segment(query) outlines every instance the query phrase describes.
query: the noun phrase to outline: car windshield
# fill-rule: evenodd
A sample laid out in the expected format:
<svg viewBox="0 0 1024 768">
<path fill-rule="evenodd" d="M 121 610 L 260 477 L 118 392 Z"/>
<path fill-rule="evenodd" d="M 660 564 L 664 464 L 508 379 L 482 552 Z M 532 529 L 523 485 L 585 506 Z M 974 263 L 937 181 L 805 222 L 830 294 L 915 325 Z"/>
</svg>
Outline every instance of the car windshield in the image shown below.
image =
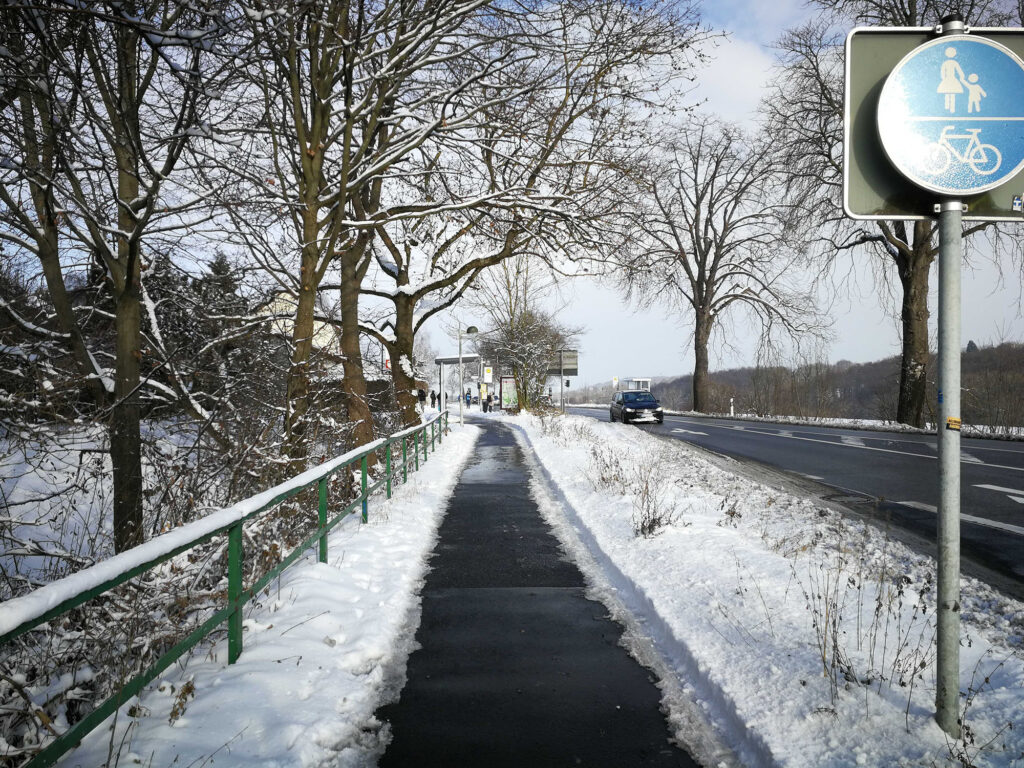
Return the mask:
<svg viewBox="0 0 1024 768">
<path fill-rule="evenodd" d="M 658 403 L 651 393 L 645 392 L 639 393 L 624 393 L 624 402 L 641 405 L 655 405 Z"/>
</svg>

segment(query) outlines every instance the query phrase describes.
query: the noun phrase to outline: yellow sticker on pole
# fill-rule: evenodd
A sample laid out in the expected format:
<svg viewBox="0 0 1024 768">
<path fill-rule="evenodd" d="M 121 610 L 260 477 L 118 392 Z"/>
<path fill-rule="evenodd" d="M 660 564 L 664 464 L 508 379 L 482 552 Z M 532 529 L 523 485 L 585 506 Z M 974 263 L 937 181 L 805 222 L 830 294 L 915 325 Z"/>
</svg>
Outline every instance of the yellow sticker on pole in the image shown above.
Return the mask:
<svg viewBox="0 0 1024 768">
<path fill-rule="evenodd" d="M 948 417 L 946 421 L 946 429 L 956 431 L 961 431 L 962 422 L 959 417 Z"/>
</svg>

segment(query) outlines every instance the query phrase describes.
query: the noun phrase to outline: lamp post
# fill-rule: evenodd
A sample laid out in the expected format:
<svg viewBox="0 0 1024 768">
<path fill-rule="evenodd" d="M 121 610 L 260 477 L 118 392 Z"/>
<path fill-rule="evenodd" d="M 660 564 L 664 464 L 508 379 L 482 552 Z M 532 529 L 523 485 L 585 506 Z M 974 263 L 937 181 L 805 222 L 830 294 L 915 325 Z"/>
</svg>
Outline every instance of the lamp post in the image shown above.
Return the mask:
<svg viewBox="0 0 1024 768">
<path fill-rule="evenodd" d="M 463 414 L 464 385 L 463 378 L 462 351 L 462 337 L 463 331 L 460 323 L 458 335 L 459 378 L 460 385 L 459 392 L 459 406 L 460 426 L 464 425 Z M 475 335 L 478 331 L 476 326 L 468 326 L 464 332 L 468 335 Z"/>
</svg>

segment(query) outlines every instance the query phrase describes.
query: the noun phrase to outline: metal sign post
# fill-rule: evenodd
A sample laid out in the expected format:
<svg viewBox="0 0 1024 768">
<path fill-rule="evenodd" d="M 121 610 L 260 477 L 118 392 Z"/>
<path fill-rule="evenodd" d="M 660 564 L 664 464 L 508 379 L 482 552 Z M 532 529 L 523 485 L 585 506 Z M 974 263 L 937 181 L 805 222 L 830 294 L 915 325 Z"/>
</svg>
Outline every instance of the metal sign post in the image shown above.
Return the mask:
<svg viewBox="0 0 1024 768">
<path fill-rule="evenodd" d="M 939 205 L 939 306 L 938 310 L 939 360 L 939 422 L 937 426 L 939 470 L 939 504 L 937 538 L 937 571 L 936 588 L 937 610 L 936 660 L 936 721 L 946 733 L 960 738 L 959 706 L 960 566 L 960 407 L 961 363 L 960 359 L 962 202 L 949 199 Z"/>
<path fill-rule="evenodd" d="M 560 409 L 563 415 L 565 411 L 564 402 L 564 357 L 563 359 L 564 350 L 559 349 L 560 367 L 560 372 L 559 376 L 560 380 Z"/>
<path fill-rule="evenodd" d="M 553 362 L 549 363 L 546 373 L 549 376 L 558 375 L 560 379 L 560 409 L 564 414 L 564 400 L 565 376 L 578 376 L 578 350 L 566 349 L 558 349 L 559 360 L 557 366 Z"/>
<path fill-rule="evenodd" d="M 847 39 L 846 127 L 844 169 L 844 208 L 850 217 L 870 220 L 939 218 L 939 418 L 938 431 L 940 500 L 938 513 L 936 721 L 948 734 L 960 739 L 959 706 L 960 567 L 960 371 L 962 222 L 965 218 L 995 221 L 1020 221 L 1024 162 L 1024 63 L 1015 51 L 1024 50 L 1023 30 L 969 30 L 958 14 L 945 17 L 936 29 L 854 30 Z"/>
</svg>

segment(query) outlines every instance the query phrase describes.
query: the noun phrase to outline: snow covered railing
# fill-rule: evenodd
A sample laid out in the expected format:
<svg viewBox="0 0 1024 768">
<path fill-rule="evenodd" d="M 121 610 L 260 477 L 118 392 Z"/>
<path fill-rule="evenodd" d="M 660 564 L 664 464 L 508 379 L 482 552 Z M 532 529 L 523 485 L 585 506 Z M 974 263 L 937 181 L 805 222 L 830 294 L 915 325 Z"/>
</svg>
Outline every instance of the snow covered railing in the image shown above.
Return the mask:
<svg viewBox="0 0 1024 768">
<path fill-rule="evenodd" d="M 126 682 L 121 688 L 59 736 L 48 722 L 47 726 L 56 737 L 35 754 L 25 768 L 51 766 L 86 735 L 219 626 L 226 625 L 228 634 L 228 664 L 234 664 L 242 652 L 242 609 L 247 602 L 260 593 L 313 546 L 318 544 L 318 560 L 326 564 L 329 532 L 358 509 L 363 523 L 368 521 L 368 500 L 383 487 L 386 498 L 391 498 L 393 480 L 407 482 L 410 469 L 415 472 L 444 437 L 448 430 L 449 411 L 440 412 L 421 424 L 373 442 L 310 469 L 266 491 L 173 530 L 97 564 L 0 605 L 0 646 L 35 630 L 50 632 L 48 623 L 186 551 L 227 533 L 228 543 L 227 601 L 224 607 L 216 611 L 163 654 L 148 668 Z M 242 587 L 243 561 L 242 526 L 315 485 L 318 492 L 318 513 L 316 530 L 249 587 Z M 359 495 L 331 518 L 328 514 L 328 482 L 337 472 L 358 465 L 360 482 Z M 367 460 L 374 454 L 384 462 L 384 473 L 371 483 Z M 401 459 L 397 457 L 396 447 L 401 446 Z"/>
</svg>

